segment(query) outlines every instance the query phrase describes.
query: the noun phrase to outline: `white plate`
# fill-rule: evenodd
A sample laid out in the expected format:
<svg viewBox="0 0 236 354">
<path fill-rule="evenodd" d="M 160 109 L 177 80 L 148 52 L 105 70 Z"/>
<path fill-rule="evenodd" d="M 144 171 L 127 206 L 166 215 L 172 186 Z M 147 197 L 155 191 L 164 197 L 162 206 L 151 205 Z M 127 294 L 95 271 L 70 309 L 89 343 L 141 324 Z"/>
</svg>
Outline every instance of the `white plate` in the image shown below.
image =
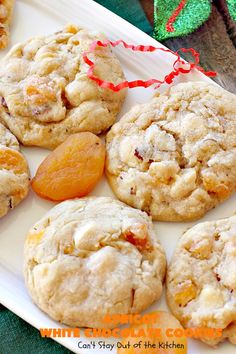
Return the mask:
<svg viewBox="0 0 236 354">
<path fill-rule="evenodd" d="M 71 22 L 93 29 L 105 32 L 112 40 L 122 38 L 130 43 L 150 44 L 156 46 L 161 46 L 159 43 L 127 22 L 91 0 L 17 0 L 16 5 L 12 31 L 12 44 L 32 36 L 54 32 L 66 23 Z M 28 198 L 18 207 L 0 221 L 0 302 L 28 322 L 37 328 L 63 327 L 49 318 L 32 303 L 25 289 L 22 271 L 24 238 L 27 231 L 53 204 L 38 198 L 31 192 Z M 170 68 L 172 60 L 170 56 L 164 53 L 142 54 L 135 54 L 117 47 L 115 50 L 122 64 L 128 79 L 141 78 L 162 77 Z M 157 223 L 156 228 L 169 260 L 181 233 L 194 223 Z M 131 89 L 121 114 L 125 112 L 135 103 L 147 101 L 153 95 L 153 89 Z M 236 195 L 210 213 L 202 220 L 212 220 L 232 215 L 236 210 Z M 46 155 L 47 151 L 36 148 L 24 148 L 23 150 L 29 162 L 32 176 L 34 174 L 38 165 Z M 78 350 L 78 339 L 66 338 L 57 338 L 58 342 L 76 353 L 110 353 L 110 351 L 102 350 Z M 211 354 L 213 350 L 205 345 L 196 341 L 189 341 L 189 354 Z M 104 179 L 92 194 L 95 195 L 112 195 L 111 190 Z M 227 342 L 214 351 L 215 354 L 231 354 L 235 353 L 235 348 Z M 197 72 L 190 75 L 182 77 L 181 80 L 210 80 Z M 166 309 L 164 295 L 161 301 L 155 304 L 151 309 Z"/>
</svg>

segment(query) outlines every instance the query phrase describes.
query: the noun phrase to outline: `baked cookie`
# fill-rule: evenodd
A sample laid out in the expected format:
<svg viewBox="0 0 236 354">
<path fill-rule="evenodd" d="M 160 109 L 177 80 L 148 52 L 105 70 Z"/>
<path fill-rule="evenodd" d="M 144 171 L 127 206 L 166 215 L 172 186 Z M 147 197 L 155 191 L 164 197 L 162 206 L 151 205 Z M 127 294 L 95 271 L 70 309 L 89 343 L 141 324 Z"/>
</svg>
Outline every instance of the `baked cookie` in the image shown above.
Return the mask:
<svg viewBox="0 0 236 354">
<path fill-rule="evenodd" d="M 28 192 L 29 188 L 29 174 L 28 165 L 25 159 L 19 150 L 19 145 L 17 139 L 0 123 L 0 217 L 2 217 L 11 209 L 12 209 L 22 201 L 26 196 Z"/>
<path fill-rule="evenodd" d="M 168 89 L 165 93 L 155 96 L 149 103 L 135 106 L 119 122 L 114 125 L 107 135 L 107 156 L 106 171 L 108 179 L 113 190 L 119 199 L 132 206 L 150 213 L 154 220 L 173 221 L 185 221 L 200 218 L 209 210 L 230 196 L 236 187 L 236 96 L 213 84 L 201 82 L 190 82 L 179 84 Z"/>
<path fill-rule="evenodd" d="M 105 37 L 99 33 L 85 30 L 69 25 L 62 31 L 46 37 L 36 37 L 21 44 L 14 46 L 0 64 L 0 96 L 2 96 L 2 103 L 0 113 L 0 117 L 22 144 L 39 146 L 47 148 L 54 148 L 65 140 L 69 135 L 82 131 L 88 131 L 99 134 L 108 129 L 114 122 L 123 102 L 126 90 L 115 93 L 108 89 L 102 89 L 93 81 L 87 77 L 88 65 L 82 60 L 82 53 L 88 50 L 93 41 L 98 40 L 104 41 Z M 95 74 L 101 78 L 112 82 L 116 84 L 124 80 L 124 75 L 118 60 L 109 48 L 96 49 L 96 53 L 89 56 L 95 63 Z"/>
<path fill-rule="evenodd" d="M 10 34 L 10 29 L 9 29 L 12 17 L 13 9 L 15 0 L 0 0 L 0 49 L 3 49 L 7 47 L 9 42 Z"/>
<path fill-rule="evenodd" d="M 199 338 L 210 345 L 215 345 L 226 338 L 236 345 L 236 216 L 220 220 L 201 223 L 196 225 L 187 231 L 180 239 L 168 270 L 167 281 L 167 298 L 169 306 L 173 313 L 180 321 L 184 327 L 199 327 L 218 328 L 223 329 L 223 335 L 219 338 L 212 339 L 201 337 Z"/>
<path fill-rule="evenodd" d="M 24 264 L 24 271 L 26 284 L 34 302 L 44 311 L 54 319 L 71 326 L 103 328 L 109 326 L 117 326 L 104 323 L 104 316 L 108 314 L 121 314 L 138 313 L 144 310 L 161 296 L 166 263 L 164 253 L 158 241 L 150 218 L 144 213 L 129 207 L 118 201 L 105 197 L 76 199 L 63 202 L 52 209 L 30 230 L 25 241 Z"/>
</svg>

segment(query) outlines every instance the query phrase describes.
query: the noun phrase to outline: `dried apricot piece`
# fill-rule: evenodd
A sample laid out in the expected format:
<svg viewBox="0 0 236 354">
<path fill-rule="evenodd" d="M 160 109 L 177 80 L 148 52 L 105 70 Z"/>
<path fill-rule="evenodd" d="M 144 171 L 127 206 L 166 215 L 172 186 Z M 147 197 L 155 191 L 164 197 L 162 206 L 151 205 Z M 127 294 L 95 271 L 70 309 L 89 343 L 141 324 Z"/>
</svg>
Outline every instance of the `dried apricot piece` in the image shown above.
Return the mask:
<svg viewBox="0 0 236 354">
<path fill-rule="evenodd" d="M 146 250 L 150 248 L 150 246 L 148 242 L 148 230 L 146 224 L 138 224 L 136 223 L 124 233 L 124 237 L 127 241 L 135 246 L 141 251 L 142 251 Z"/>
<path fill-rule="evenodd" d="M 95 186 L 101 177 L 103 173 L 105 161 L 105 148 L 103 143 L 99 137 L 89 132 L 84 132 L 72 135 L 63 143 L 47 156 L 47 157 L 40 165 L 35 176 L 32 181 L 32 188 L 41 197 L 55 201 L 60 201 L 77 197 L 81 197 L 87 195 Z"/>
<path fill-rule="evenodd" d="M 129 231 L 127 231 L 127 232 L 124 236 L 127 241 L 135 246 L 140 250 L 144 250 L 146 248 L 147 240 L 148 239 L 143 239 L 137 238 L 135 234 L 133 232 Z"/>
<path fill-rule="evenodd" d="M 2 169 L 10 170 L 14 171 L 15 174 L 20 174 L 24 173 L 28 170 L 28 166 L 26 161 L 22 154 L 19 152 L 15 150 L 6 148 L 7 149 L 0 149 L 0 165 Z"/>
<path fill-rule="evenodd" d="M 167 312 L 163 311 L 156 311 L 152 313 L 157 315 L 156 323 L 149 324 L 145 324 L 133 326 L 130 328 L 137 332 L 143 328 L 146 334 L 150 333 L 150 335 L 140 337 L 131 336 L 123 339 L 118 346 L 117 354 L 187 354 L 187 340 L 185 335 L 184 330 L 177 319 L 171 314 Z M 183 335 L 178 335 L 178 332 L 182 332 Z M 173 341 L 175 344 L 173 347 Z"/>
<path fill-rule="evenodd" d="M 26 242 L 32 244 L 36 244 L 40 243 L 40 242 L 44 235 L 44 230 L 42 230 L 37 232 L 31 233 L 30 233 L 27 235 Z"/>
<path fill-rule="evenodd" d="M 34 76 L 30 82 L 26 83 L 24 94 L 24 99 L 28 101 L 29 100 L 34 103 L 37 104 L 42 105 L 47 103 L 50 101 L 55 102 L 57 97 L 56 96 L 56 92 L 54 88 L 49 84 L 49 80 L 41 77 Z"/>
<path fill-rule="evenodd" d="M 178 289 L 174 297 L 177 304 L 182 307 L 186 306 L 187 303 L 196 298 L 197 293 L 196 286 L 191 280 L 185 280 L 178 285 Z"/>
<path fill-rule="evenodd" d="M 209 193 L 213 193 L 221 199 L 226 199 L 229 195 L 232 187 L 230 183 L 226 180 L 222 181 L 218 179 L 212 174 L 213 175 L 207 175 L 203 176 L 203 184 L 205 188 Z"/>
</svg>

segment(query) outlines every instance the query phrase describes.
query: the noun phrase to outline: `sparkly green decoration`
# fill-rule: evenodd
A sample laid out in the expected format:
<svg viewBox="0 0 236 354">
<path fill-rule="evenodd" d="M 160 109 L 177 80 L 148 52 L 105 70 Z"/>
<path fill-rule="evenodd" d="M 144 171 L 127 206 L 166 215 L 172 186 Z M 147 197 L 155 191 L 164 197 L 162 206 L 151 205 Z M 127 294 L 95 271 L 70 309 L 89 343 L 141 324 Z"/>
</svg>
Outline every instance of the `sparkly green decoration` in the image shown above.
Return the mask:
<svg viewBox="0 0 236 354">
<path fill-rule="evenodd" d="M 227 0 L 227 4 L 229 9 L 229 12 L 233 20 L 236 21 L 236 0 Z"/>
<path fill-rule="evenodd" d="M 166 39 L 181 36 L 187 35 L 195 30 L 205 22 L 208 18 L 211 12 L 211 0 L 189 0 L 185 1 L 177 0 L 154 0 L 154 37 L 158 40 L 162 41 Z M 229 0 L 228 2 L 233 4 L 235 15 L 235 0 Z M 170 29 L 171 23 L 172 21 L 172 32 Z M 183 6 L 181 7 L 181 2 Z"/>
</svg>

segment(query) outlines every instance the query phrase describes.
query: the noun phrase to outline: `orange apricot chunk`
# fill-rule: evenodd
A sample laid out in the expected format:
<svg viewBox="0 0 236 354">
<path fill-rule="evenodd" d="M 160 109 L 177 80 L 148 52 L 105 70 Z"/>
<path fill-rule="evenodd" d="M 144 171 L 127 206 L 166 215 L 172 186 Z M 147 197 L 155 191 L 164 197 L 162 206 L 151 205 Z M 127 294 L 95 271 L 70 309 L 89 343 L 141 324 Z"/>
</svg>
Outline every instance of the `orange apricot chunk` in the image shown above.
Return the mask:
<svg viewBox="0 0 236 354">
<path fill-rule="evenodd" d="M 82 132 L 69 136 L 65 141 L 46 157 L 46 159 L 41 163 L 31 184 L 34 191 L 43 198 L 55 201 L 59 201 L 84 196 L 91 192 L 96 185 L 103 174 L 105 161 L 105 146 L 99 137 L 89 132 Z"/>
<path fill-rule="evenodd" d="M 26 243 L 33 244 L 39 244 L 44 235 L 44 230 L 42 230 L 37 232 L 31 233 L 29 233 L 26 238 Z"/>
<path fill-rule="evenodd" d="M 21 153 L 17 151 L 12 149 L 4 148 L 5 149 L 0 149 L 0 165 L 2 169 L 11 170 L 16 174 L 20 174 L 24 173 L 28 170 L 28 166 L 26 161 L 24 157 Z"/>
<path fill-rule="evenodd" d="M 135 234 L 131 231 L 127 231 L 124 236 L 127 241 L 135 246 L 140 250 L 142 250 L 146 249 L 147 242 L 147 238 L 137 238 Z"/>
<path fill-rule="evenodd" d="M 121 345 L 117 345 L 117 354 L 187 354 L 187 340 L 185 336 L 179 336 L 178 333 L 179 330 L 183 329 L 181 325 L 177 319 L 171 314 L 167 312 L 163 311 L 155 311 L 151 313 L 157 315 L 156 323 L 136 325 L 131 327 L 136 330 L 143 329 L 145 330 L 145 333 L 150 333 L 150 336 L 142 337 L 137 337 L 133 336 L 125 338 L 121 341 Z M 162 348 L 164 344 L 168 344 L 169 347 Z M 171 347 L 171 343 L 172 345 L 174 341 L 175 346 Z M 138 343 L 141 341 L 140 348 Z"/>
<path fill-rule="evenodd" d="M 126 240 L 127 241 L 135 246 L 141 251 L 147 250 L 150 249 L 150 245 L 148 241 L 148 233 L 147 224 L 135 223 L 129 229 L 128 228 L 124 234 L 124 237 Z"/>
</svg>

